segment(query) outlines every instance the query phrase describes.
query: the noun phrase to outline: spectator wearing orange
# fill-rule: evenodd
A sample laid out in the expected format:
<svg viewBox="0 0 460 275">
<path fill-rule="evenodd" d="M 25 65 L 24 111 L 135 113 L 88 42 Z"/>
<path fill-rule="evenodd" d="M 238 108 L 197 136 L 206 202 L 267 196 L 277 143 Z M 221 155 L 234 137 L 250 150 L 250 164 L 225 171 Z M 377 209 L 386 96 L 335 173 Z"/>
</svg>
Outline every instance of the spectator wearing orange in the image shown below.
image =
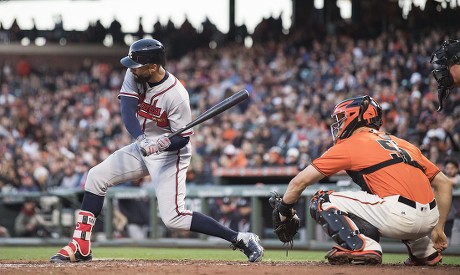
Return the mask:
<svg viewBox="0 0 460 275">
<path fill-rule="evenodd" d="M 226 146 L 225 146 L 222 154 L 219 160 L 220 161 L 220 165 L 221 167 L 234 168 L 242 168 L 247 166 L 248 162 L 247 158 L 242 150 L 238 149 L 234 145 L 230 144 Z"/>
</svg>

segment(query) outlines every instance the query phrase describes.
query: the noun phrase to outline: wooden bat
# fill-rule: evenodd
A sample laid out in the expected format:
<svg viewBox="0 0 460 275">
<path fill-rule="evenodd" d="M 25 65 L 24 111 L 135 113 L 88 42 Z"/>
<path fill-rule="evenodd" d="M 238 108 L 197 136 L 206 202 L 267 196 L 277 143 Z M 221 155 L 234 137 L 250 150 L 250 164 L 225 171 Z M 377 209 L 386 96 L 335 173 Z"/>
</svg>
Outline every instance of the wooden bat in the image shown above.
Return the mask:
<svg viewBox="0 0 460 275">
<path fill-rule="evenodd" d="M 170 138 L 179 134 L 211 118 L 216 116 L 225 111 L 236 105 L 249 98 L 249 94 L 247 90 L 243 89 L 229 97 L 218 103 L 200 115 L 188 124 L 172 133 L 168 137 Z"/>
</svg>

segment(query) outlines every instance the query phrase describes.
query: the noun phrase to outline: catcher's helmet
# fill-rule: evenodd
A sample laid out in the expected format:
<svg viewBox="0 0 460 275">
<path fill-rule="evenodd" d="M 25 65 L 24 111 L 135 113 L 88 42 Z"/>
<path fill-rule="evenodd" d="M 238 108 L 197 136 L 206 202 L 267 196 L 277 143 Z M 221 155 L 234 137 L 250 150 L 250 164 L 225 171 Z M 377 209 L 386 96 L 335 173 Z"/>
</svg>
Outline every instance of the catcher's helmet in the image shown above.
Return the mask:
<svg viewBox="0 0 460 275">
<path fill-rule="evenodd" d="M 124 66 L 128 68 L 138 68 L 144 65 L 149 64 L 159 64 L 165 67 L 166 60 L 165 53 L 165 49 L 161 42 L 157 40 L 153 39 L 141 39 L 136 41 L 130 46 L 128 55 L 120 60 L 120 63 Z"/>
<path fill-rule="evenodd" d="M 367 126 L 378 130 L 382 124 L 382 110 L 379 104 L 369 96 L 365 95 L 366 96 L 361 96 L 344 100 L 336 105 L 331 116 L 337 121 L 330 126 L 333 139 L 335 143 L 339 140 L 348 138 L 356 128 Z"/>
</svg>

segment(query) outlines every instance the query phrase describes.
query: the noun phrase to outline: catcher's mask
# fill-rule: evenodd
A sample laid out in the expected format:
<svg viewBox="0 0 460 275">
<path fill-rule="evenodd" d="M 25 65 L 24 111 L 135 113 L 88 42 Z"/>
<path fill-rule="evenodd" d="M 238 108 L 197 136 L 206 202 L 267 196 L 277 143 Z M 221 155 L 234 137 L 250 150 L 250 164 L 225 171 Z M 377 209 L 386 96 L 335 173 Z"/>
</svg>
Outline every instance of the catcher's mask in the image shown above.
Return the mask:
<svg viewBox="0 0 460 275">
<path fill-rule="evenodd" d="M 153 39 L 141 39 L 134 42 L 130 47 L 128 55 L 120 60 L 120 63 L 124 66 L 128 68 L 138 68 L 143 66 L 147 64 L 159 64 L 165 67 L 166 63 L 165 48 L 161 42 L 157 40 Z"/>
<path fill-rule="evenodd" d="M 454 81 L 450 72 L 450 67 L 456 64 L 460 64 L 460 40 L 454 40 L 450 39 L 443 42 L 443 44 L 437 50 L 432 53 L 430 63 L 436 67 L 432 72 L 435 79 L 438 83 L 438 98 L 439 104 L 438 111 L 441 111 L 443 108 L 443 103 L 449 94 L 452 88 Z"/>
<path fill-rule="evenodd" d="M 378 130 L 382 124 L 382 110 L 379 104 L 369 96 L 365 95 L 366 96 L 361 96 L 344 100 L 336 105 L 331 116 L 335 121 L 330 127 L 334 143 L 336 143 L 340 140 L 348 138 L 356 128 L 367 126 Z"/>
</svg>

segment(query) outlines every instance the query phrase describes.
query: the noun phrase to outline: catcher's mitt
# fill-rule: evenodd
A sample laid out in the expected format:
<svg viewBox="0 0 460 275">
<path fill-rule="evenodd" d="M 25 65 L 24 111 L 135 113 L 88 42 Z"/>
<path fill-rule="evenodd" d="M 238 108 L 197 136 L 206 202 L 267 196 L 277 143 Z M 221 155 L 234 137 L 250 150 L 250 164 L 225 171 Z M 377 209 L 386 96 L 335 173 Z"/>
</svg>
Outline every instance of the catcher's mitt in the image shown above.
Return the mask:
<svg viewBox="0 0 460 275">
<path fill-rule="evenodd" d="M 293 240 L 299 229 L 300 225 L 300 220 L 296 214 L 295 210 L 293 208 L 293 204 L 289 205 L 283 202 L 281 197 L 277 192 L 272 192 L 272 194 L 268 201 L 273 209 L 272 215 L 272 219 L 274 231 L 278 237 L 280 241 L 286 244 L 290 244 L 292 249 L 293 244 Z M 281 222 L 280 214 L 287 218 L 283 220 Z"/>
</svg>

